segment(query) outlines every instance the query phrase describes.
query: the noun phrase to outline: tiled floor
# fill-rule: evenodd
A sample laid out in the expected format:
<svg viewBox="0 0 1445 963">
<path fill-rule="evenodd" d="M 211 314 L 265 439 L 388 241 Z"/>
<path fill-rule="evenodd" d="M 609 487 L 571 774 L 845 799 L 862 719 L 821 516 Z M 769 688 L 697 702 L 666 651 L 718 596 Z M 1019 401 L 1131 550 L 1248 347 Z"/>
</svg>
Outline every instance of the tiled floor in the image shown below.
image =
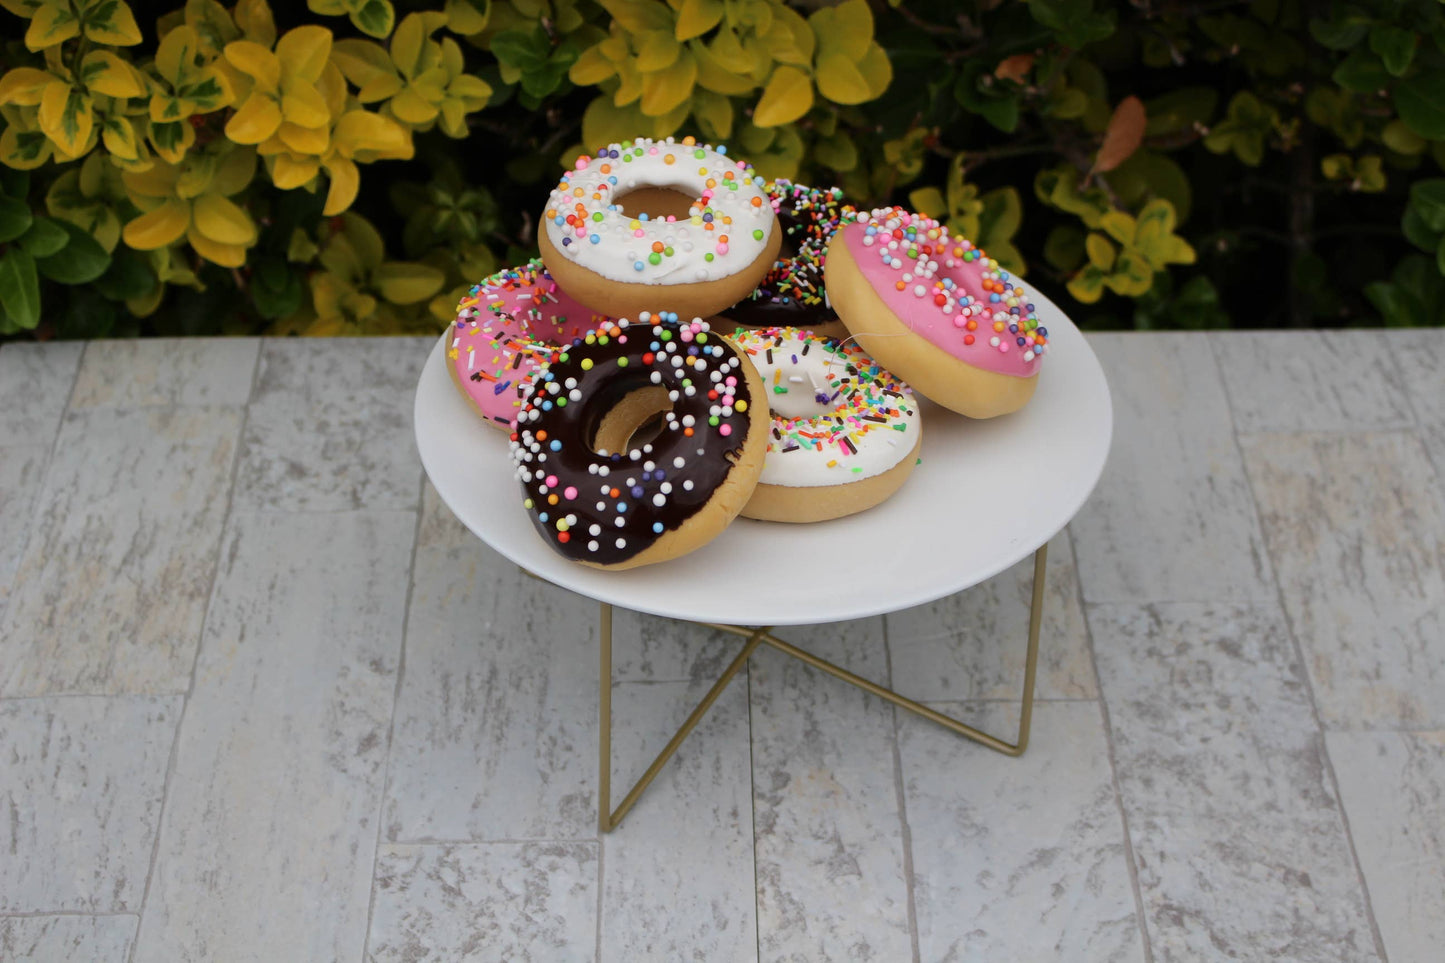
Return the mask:
<svg viewBox="0 0 1445 963">
<path fill-rule="evenodd" d="M 202 961 L 949 961 L 1440 960 L 1445 932 L 1445 331 L 1094 336 L 1116 398 L 1116 444 L 1099 491 L 1052 547 L 1033 745 L 1018 761 L 994 754 L 768 650 L 761 651 L 615 834 L 595 833 L 596 647 L 593 604 L 530 580 L 464 532 L 423 481 L 410 436 L 410 395 L 430 341 L 213 341 L 15 345 L 0 350 L 0 961 Z M 1030 572 L 1025 564 L 966 594 L 883 618 L 793 630 L 785 636 L 858 672 L 1009 735 L 1017 716 Z M 624 613 L 616 625 L 614 786 L 629 786 L 739 644 L 712 631 Z"/>
</svg>

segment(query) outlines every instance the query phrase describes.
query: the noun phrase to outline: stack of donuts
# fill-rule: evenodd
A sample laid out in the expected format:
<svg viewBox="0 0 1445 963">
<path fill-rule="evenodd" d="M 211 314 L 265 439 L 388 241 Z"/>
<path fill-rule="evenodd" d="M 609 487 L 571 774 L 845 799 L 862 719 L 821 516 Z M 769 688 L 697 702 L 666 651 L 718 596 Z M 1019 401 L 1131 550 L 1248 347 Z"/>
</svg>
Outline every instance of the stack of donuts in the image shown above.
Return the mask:
<svg viewBox="0 0 1445 963">
<path fill-rule="evenodd" d="M 921 420 L 915 390 L 943 408 L 976 419 L 1018 411 L 1032 396 L 1049 338 L 1027 293 L 984 252 L 928 216 L 898 208 L 858 210 L 838 191 L 765 180 L 726 150 L 687 138 L 610 144 L 562 175 L 539 218 L 540 258 L 484 279 L 463 297 L 449 334 L 449 368 L 462 395 L 487 423 L 507 431 L 523 508 L 553 550 L 584 565 L 623 569 L 674 559 L 712 540 L 739 515 L 776 522 L 819 522 L 870 509 L 901 488 L 921 456 Z"/>
</svg>

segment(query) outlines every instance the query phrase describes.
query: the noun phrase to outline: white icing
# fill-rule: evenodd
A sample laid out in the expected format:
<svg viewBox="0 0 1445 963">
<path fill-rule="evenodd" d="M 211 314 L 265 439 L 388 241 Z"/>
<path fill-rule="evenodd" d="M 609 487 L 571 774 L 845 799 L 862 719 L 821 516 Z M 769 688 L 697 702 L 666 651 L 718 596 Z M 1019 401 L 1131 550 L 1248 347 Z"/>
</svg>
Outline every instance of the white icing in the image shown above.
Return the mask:
<svg viewBox="0 0 1445 963">
<path fill-rule="evenodd" d="M 911 455 L 921 427 L 918 409 L 910 388 L 879 367 L 863 349 L 816 336 L 796 328 L 757 330 L 740 329 L 731 339 L 744 351 L 760 373 L 773 417 L 760 483 L 790 487 L 821 487 L 855 482 L 884 473 Z M 866 414 L 884 418 L 882 422 L 864 420 Z M 857 449 L 855 454 L 843 443 L 844 438 Z M 846 420 L 841 428 L 834 419 L 840 416 Z M 870 396 L 878 405 L 867 406 Z"/>
<path fill-rule="evenodd" d="M 640 139 L 606 148 L 619 156 L 578 158 L 578 169 L 566 173 L 551 194 L 543 221 L 549 240 L 565 257 L 601 276 L 617 282 L 665 285 L 688 284 L 728 276 L 754 262 L 766 248 L 777 220 L 763 188 L 765 182 L 751 168 L 706 145 L 677 143 L 670 137 L 663 141 Z M 696 199 L 690 217 L 673 220 L 636 218 L 626 211 L 626 194 L 644 187 L 674 188 Z M 654 242 L 661 242 L 664 252 L 653 252 Z M 570 215 L 581 219 L 570 225 L 565 218 Z M 659 253 L 659 264 L 650 263 L 652 254 Z"/>
</svg>

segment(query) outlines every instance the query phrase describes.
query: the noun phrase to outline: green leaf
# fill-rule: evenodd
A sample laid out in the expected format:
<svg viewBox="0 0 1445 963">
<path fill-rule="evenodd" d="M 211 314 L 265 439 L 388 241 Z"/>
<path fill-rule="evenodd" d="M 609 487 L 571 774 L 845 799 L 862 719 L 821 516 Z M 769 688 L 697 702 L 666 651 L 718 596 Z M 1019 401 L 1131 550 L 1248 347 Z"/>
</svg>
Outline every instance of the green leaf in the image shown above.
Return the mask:
<svg viewBox="0 0 1445 963">
<path fill-rule="evenodd" d="M 1409 67 L 1414 57 L 1418 36 L 1410 30 L 1384 23 L 1378 23 L 1370 30 L 1370 49 L 1380 56 L 1386 70 L 1394 76 L 1401 76 Z"/>
<path fill-rule="evenodd" d="M 1180 88 L 1145 102 L 1147 120 L 1144 135 L 1151 137 L 1192 129 L 1195 124 L 1208 124 L 1213 115 L 1218 99 L 1218 92 L 1211 87 L 1196 86 Z"/>
<path fill-rule="evenodd" d="M 250 288 L 253 302 L 260 317 L 272 320 L 284 317 L 296 311 L 302 303 L 304 288 L 296 272 L 292 271 L 283 259 L 274 256 L 262 258 L 257 261 Z"/>
<path fill-rule="evenodd" d="M 1083 231 L 1071 225 L 1058 225 L 1051 230 L 1045 242 L 1043 253 L 1046 262 L 1061 272 L 1071 272 L 1077 269 L 1086 256 L 1086 240 Z"/>
<path fill-rule="evenodd" d="M 1089 260 L 1090 264 L 1104 272 L 1108 272 L 1113 268 L 1117 253 L 1114 247 L 1103 235 L 1096 233 L 1090 233 L 1085 240 L 1085 251 Z"/>
<path fill-rule="evenodd" d="M 58 225 L 69 235 L 69 241 L 60 252 L 37 260 L 36 265 L 41 273 L 50 280 L 65 284 L 86 284 L 99 278 L 110 264 L 111 257 L 95 238 L 77 226 L 65 221 L 56 221 Z"/>
<path fill-rule="evenodd" d="M 389 0 L 366 0 L 349 14 L 353 25 L 362 32 L 376 38 L 385 38 L 391 33 L 394 25 L 394 10 Z"/>
<path fill-rule="evenodd" d="M 148 258 L 145 254 L 123 246 L 117 249 L 114 258 L 95 283 L 95 288 L 103 297 L 117 301 L 121 301 L 148 295 L 159 282 Z"/>
<path fill-rule="evenodd" d="M 1309 29 L 1312 36 L 1325 47 L 1336 50 L 1345 50 L 1353 47 L 1365 38 L 1370 31 L 1371 19 L 1357 8 L 1351 7 L 1339 12 L 1333 19 L 1312 18 L 1309 23 Z"/>
<path fill-rule="evenodd" d="M 1437 260 L 1436 261 L 1437 267 L 1442 275 L 1445 275 L 1445 238 L 1442 238 L 1441 242 L 1436 251 Z"/>
<path fill-rule="evenodd" d="M 1445 233 L 1431 228 L 1424 222 L 1416 208 L 1412 205 L 1407 205 L 1401 221 L 1402 232 L 1408 241 L 1423 251 L 1430 253 L 1435 252 Z"/>
<path fill-rule="evenodd" d="M 42 258 L 55 254 L 65 248 L 69 241 L 69 235 L 58 222 L 43 216 L 35 216 L 28 230 L 18 240 L 18 244 L 35 257 Z"/>
<path fill-rule="evenodd" d="M 1391 77 L 1379 58 L 1363 48 L 1356 48 L 1332 72 L 1332 79 L 1344 89 L 1354 93 L 1373 93 L 1387 87 L 1391 81 Z"/>
<path fill-rule="evenodd" d="M 1422 137 L 1431 140 L 1445 140 L 1445 71 L 1435 70 L 1400 81 L 1394 91 L 1394 103 L 1401 120 Z"/>
<path fill-rule="evenodd" d="M 28 194 L 30 176 L 28 171 L 14 169 L 0 165 L 0 196 L 24 200 Z"/>
<path fill-rule="evenodd" d="M 1415 211 L 1422 222 L 1432 230 L 1445 232 L 1445 178 L 1432 178 L 1416 181 L 1411 185 L 1409 195 L 1409 209 Z"/>
<path fill-rule="evenodd" d="M 538 50 L 530 30 L 512 29 L 500 32 L 491 40 L 490 50 L 500 63 L 525 71 L 535 70 L 546 66 L 548 50 Z"/>
<path fill-rule="evenodd" d="M 1410 327 L 1424 324 L 1427 316 L 1425 308 L 1418 298 L 1397 284 L 1382 281 L 1369 283 L 1363 289 L 1365 296 L 1380 313 L 1386 326 L 1397 327 Z"/>
<path fill-rule="evenodd" d="M 1093 0 L 1028 0 L 1029 10 L 1036 22 L 1056 33 L 1060 42 L 1069 47 L 1080 48 L 1092 42 L 1105 39 L 1114 32 L 1116 18 L 1114 11 L 1095 12 Z"/>
<path fill-rule="evenodd" d="M 0 198 L 0 243 L 12 241 L 24 234 L 29 229 L 33 217 L 30 207 L 24 200 L 6 195 Z"/>
<path fill-rule="evenodd" d="M 35 259 L 26 251 L 18 247 L 10 247 L 0 258 L 0 302 L 11 321 L 25 329 L 34 329 L 40 321 L 40 294 Z"/>
</svg>

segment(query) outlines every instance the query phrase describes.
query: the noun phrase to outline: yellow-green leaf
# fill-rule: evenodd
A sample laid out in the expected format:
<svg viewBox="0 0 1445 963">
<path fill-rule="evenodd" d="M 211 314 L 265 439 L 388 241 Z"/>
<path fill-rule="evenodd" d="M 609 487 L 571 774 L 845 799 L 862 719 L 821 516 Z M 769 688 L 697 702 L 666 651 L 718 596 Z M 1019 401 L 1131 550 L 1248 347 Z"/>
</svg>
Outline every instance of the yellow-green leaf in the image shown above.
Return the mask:
<svg viewBox="0 0 1445 963">
<path fill-rule="evenodd" d="M 447 18 L 447 27 L 456 34 L 464 36 L 475 35 L 485 30 L 490 18 L 490 2 L 486 3 L 480 11 L 470 0 L 446 0 L 444 8 Z"/>
<path fill-rule="evenodd" d="M 870 44 L 864 57 L 858 64 L 859 70 L 869 87 L 870 95 L 869 99 L 877 98 L 885 92 L 891 83 L 893 75 L 891 59 L 877 42 Z"/>
<path fill-rule="evenodd" d="M 354 201 L 359 189 L 359 169 L 355 163 L 343 157 L 334 157 L 323 163 L 330 180 L 323 215 L 329 217 L 337 215 L 348 209 Z"/>
<path fill-rule="evenodd" d="M 730 95 L 745 94 L 755 89 L 757 85 L 748 74 L 735 72 L 701 41 L 693 40 L 687 45 L 697 64 L 697 84 L 719 94 Z"/>
<path fill-rule="evenodd" d="M 616 67 L 603 54 L 598 46 L 593 46 L 583 52 L 569 69 L 569 78 L 573 84 L 580 86 L 590 86 L 598 84 L 616 73 Z"/>
<path fill-rule="evenodd" d="M 674 31 L 675 38 L 681 42 L 702 35 L 717 25 L 723 17 L 725 7 L 722 0 L 683 0 L 677 15 Z"/>
<path fill-rule="evenodd" d="M 936 187 L 931 186 L 913 190 L 909 195 L 909 206 L 915 211 L 935 218 L 939 218 L 948 213 L 948 207 L 941 191 Z"/>
<path fill-rule="evenodd" d="M 721 141 L 731 137 L 733 121 L 733 106 L 731 101 L 723 95 L 701 88 L 694 90 L 691 112 L 702 127 L 705 135 L 712 139 Z"/>
<path fill-rule="evenodd" d="M 859 104 L 868 101 L 872 96 L 870 86 L 856 65 L 841 54 L 834 52 L 818 57 L 815 75 L 819 93 L 837 103 L 849 105 Z"/>
<path fill-rule="evenodd" d="M 283 118 L 281 107 L 273 98 L 260 91 L 252 93 L 226 124 L 225 131 L 227 137 L 237 144 L 259 144 L 275 133 Z"/>
<path fill-rule="evenodd" d="M 140 155 L 140 143 L 132 122 L 129 118 L 106 115 L 101 118 L 102 128 L 102 139 L 108 152 L 127 160 L 137 160 Z"/>
<path fill-rule="evenodd" d="M 272 158 L 269 164 L 272 183 L 280 190 L 291 190 L 307 184 L 316 176 L 320 169 L 319 159 L 313 156 L 297 155 L 282 153 Z"/>
<path fill-rule="evenodd" d="M 0 161 L 9 167 L 19 170 L 29 170 L 39 167 L 49 159 L 54 147 L 42 131 L 24 131 L 13 125 L 7 124 L 0 134 Z"/>
<path fill-rule="evenodd" d="M 418 12 L 407 15 L 396 28 L 391 40 L 390 49 L 391 58 L 404 77 L 411 78 L 419 71 L 424 44 L 430 32 L 427 28 L 425 19 Z"/>
<path fill-rule="evenodd" d="M 288 122 L 282 122 L 276 134 L 290 151 L 303 154 L 321 155 L 325 153 L 330 143 L 330 135 L 328 129 L 324 126 L 316 128 L 307 128 Z"/>
<path fill-rule="evenodd" d="M 645 115 L 655 117 L 665 115 L 690 99 L 696 79 L 697 67 L 690 53 L 685 51 L 666 69 L 645 75 L 642 86 L 641 109 Z"/>
<path fill-rule="evenodd" d="M 80 4 L 85 8 L 83 19 L 85 37 L 94 42 L 111 46 L 129 46 L 139 44 L 142 40 L 142 35 L 133 14 L 128 5 L 120 0 L 93 0 L 93 2 Z"/>
<path fill-rule="evenodd" d="M 812 106 L 814 98 L 811 78 L 801 70 L 788 64 L 776 68 L 763 93 L 754 112 L 753 123 L 759 127 L 773 127 L 790 123 L 805 115 Z"/>
<path fill-rule="evenodd" d="M 246 211 L 230 200 L 213 193 L 206 193 L 196 198 L 192 206 L 193 226 L 205 237 L 220 244 L 249 246 L 255 242 L 257 235 L 256 226 Z"/>
<path fill-rule="evenodd" d="M 1085 249 L 1090 263 L 1102 271 L 1107 272 L 1113 268 L 1117 253 L 1113 245 L 1103 235 L 1092 231 L 1085 240 Z"/>
<path fill-rule="evenodd" d="M 1097 302 L 1102 295 L 1103 291 L 1105 276 L 1100 269 L 1092 265 L 1087 265 L 1067 283 L 1067 290 L 1079 303 L 1090 304 Z"/>
<path fill-rule="evenodd" d="M 79 20 L 66 0 L 46 0 L 35 10 L 25 36 L 25 44 L 29 50 L 36 51 L 51 47 L 78 35 L 80 31 Z"/>
<path fill-rule="evenodd" d="M 267 48 L 251 40 L 240 40 L 227 44 L 224 50 L 225 59 L 237 69 L 249 76 L 255 81 L 260 92 L 275 92 L 280 86 L 282 70 L 278 57 Z"/>
<path fill-rule="evenodd" d="M 438 112 L 438 108 L 419 94 L 411 87 L 406 87 L 389 101 L 389 107 L 396 118 L 405 123 L 415 126 L 424 124 L 434 120 Z"/>
<path fill-rule="evenodd" d="M 351 23 L 364 33 L 377 38 L 384 38 L 390 34 L 395 22 L 394 9 L 388 0 L 362 0 L 359 6 L 350 13 Z"/>
<path fill-rule="evenodd" d="M 171 30 L 162 38 L 155 55 L 155 65 L 157 72 L 171 84 L 173 88 L 185 82 L 194 70 L 194 64 L 200 41 L 193 28 L 187 25 L 180 25 Z"/>
<path fill-rule="evenodd" d="M 204 258 L 223 267 L 238 268 L 245 264 L 247 249 L 245 245 L 233 245 L 217 242 L 200 233 L 194 226 L 186 232 L 187 241 Z"/>
<path fill-rule="evenodd" d="M 325 28 L 314 25 L 305 25 L 290 30 L 277 41 L 274 57 L 280 62 L 283 84 L 313 84 L 318 81 L 330 55 L 332 44 L 332 33 Z"/>
<path fill-rule="evenodd" d="M 218 165 L 218 158 L 213 155 L 199 153 L 188 158 L 175 182 L 175 195 L 182 199 L 192 199 L 202 194 L 210 185 Z"/>
<path fill-rule="evenodd" d="M 169 164 L 178 164 L 195 140 L 195 129 L 187 122 L 156 123 L 152 122 L 148 129 L 148 136 L 157 153 Z"/>
<path fill-rule="evenodd" d="M 1105 231 L 1119 243 L 1127 247 L 1134 243 L 1136 232 L 1136 223 L 1134 218 L 1124 212 L 1111 210 L 1101 216 L 1099 224 Z"/>
<path fill-rule="evenodd" d="M 273 15 L 266 0 L 238 0 L 233 13 L 235 22 L 246 38 L 268 48 L 274 44 L 277 35 Z"/>
<path fill-rule="evenodd" d="M 245 148 L 233 150 L 224 155 L 218 165 L 211 183 L 211 192 L 225 196 L 231 196 L 243 190 L 253 178 L 256 165 L 256 154 Z"/>
<path fill-rule="evenodd" d="M 178 200 L 165 202 L 155 209 L 132 220 L 126 224 L 122 235 L 127 245 L 138 250 L 151 250 L 169 245 L 184 236 L 190 221 L 190 205 Z"/>
<path fill-rule="evenodd" d="M 111 52 L 98 50 L 87 53 L 81 62 L 80 71 L 81 82 L 92 92 L 115 98 L 140 97 L 143 89 L 130 65 Z"/>
<path fill-rule="evenodd" d="M 281 110 L 284 118 L 287 122 L 310 128 L 324 127 L 330 120 L 330 114 L 325 100 L 316 87 L 302 84 L 298 84 L 287 90 L 282 97 Z"/>
<path fill-rule="evenodd" d="M 373 274 L 373 284 L 384 299 L 394 304 L 411 304 L 426 300 L 433 296 L 445 284 L 445 273 L 428 265 L 411 262 L 387 262 L 378 266 Z"/>
<path fill-rule="evenodd" d="M 34 106 L 40 103 L 45 88 L 52 84 L 66 85 L 62 79 L 46 71 L 28 67 L 17 67 L 7 72 L 0 79 L 0 104 L 14 104 L 22 106 Z"/>
<path fill-rule="evenodd" d="M 84 146 L 91 134 L 94 123 L 91 97 L 84 92 L 72 89 L 62 84 L 54 84 L 44 89 L 39 107 L 38 120 L 41 128 L 60 151 L 73 156 L 81 154 Z"/>
<path fill-rule="evenodd" d="M 637 44 L 636 68 L 644 72 L 659 71 L 673 64 L 677 59 L 682 47 L 671 31 L 665 30 L 648 31 L 633 40 Z"/>
</svg>

